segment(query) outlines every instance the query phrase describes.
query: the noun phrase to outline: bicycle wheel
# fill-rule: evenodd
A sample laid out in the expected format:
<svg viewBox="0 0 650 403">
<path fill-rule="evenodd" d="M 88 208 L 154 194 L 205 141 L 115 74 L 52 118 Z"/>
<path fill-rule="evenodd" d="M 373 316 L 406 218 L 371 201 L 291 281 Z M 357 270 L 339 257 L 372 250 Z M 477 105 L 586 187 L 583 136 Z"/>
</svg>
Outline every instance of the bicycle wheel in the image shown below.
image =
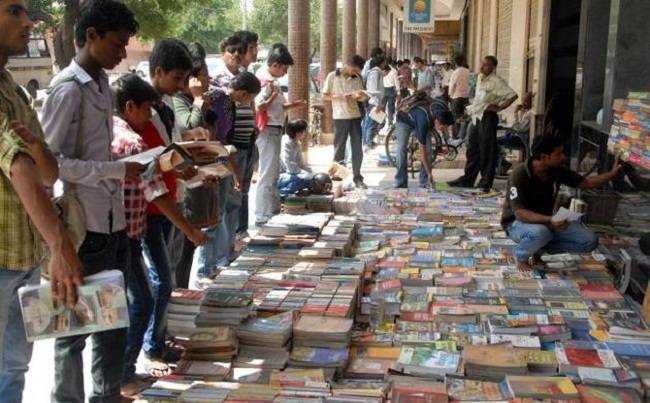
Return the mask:
<svg viewBox="0 0 650 403">
<path fill-rule="evenodd" d="M 385 152 L 387 160 L 391 166 L 396 166 L 397 146 L 397 140 L 395 126 L 392 126 L 386 136 L 384 141 L 385 145 Z"/>
</svg>

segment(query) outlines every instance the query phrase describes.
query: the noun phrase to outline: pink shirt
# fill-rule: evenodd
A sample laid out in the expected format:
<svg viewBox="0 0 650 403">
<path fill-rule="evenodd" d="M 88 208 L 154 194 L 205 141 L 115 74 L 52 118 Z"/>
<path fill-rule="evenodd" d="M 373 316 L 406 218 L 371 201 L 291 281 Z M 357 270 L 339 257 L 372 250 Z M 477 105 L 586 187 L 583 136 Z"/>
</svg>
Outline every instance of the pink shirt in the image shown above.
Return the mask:
<svg viewBox="0 0 650 403">
<path fill-rule="evenodd" d="M 449 84 L 449 92 L 451 99 L 462 98 L 469 98 L 469 83 L 470 73 L 468 69 L 464 67 L 457 67 L 453 72 L 450 79 Z"/>
</svg>

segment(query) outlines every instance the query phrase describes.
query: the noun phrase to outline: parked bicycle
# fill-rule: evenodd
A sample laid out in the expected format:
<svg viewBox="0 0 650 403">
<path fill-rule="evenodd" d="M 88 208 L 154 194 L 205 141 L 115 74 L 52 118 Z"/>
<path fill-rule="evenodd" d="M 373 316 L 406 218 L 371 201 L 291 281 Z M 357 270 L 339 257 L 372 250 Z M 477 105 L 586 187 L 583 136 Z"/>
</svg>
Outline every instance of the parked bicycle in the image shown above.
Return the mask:
<svg viewBox="0 0 650 403">
<path fill-rule="evenodd" d="M 437 162 L 442 160 L 451 161 L 455 160 L 458 155 L 458 150 L 466 140 L 464 138 L 459 144 L 453 145 L 448 142 L 447 137 L 442 135 L 433 127 L 430 132 L 431 140 L 431 146 L 429 150 L 429 162 L 430 160 L 432 169 Z M 407 147 L 407 169 L 414 178 L 415 173 L 420 169 L 421 160 L 418 142 L 415 135 L 411 131 Z M 388 161 L 392 166 L 396 166 L 396 159 L 398 150 L 398 146 L 396 132 L 396 125 L 392 125 L 385 139 L 385 150 Z"/>
</svg>

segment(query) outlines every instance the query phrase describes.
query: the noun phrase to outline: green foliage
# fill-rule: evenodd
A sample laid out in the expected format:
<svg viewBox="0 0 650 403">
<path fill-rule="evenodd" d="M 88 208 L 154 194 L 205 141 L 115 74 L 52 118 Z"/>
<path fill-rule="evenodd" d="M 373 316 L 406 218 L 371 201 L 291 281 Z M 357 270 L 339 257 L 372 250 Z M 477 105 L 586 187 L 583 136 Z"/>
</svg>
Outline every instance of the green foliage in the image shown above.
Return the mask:
<svg viewBox="0 0 650 403">
<path fill-rule="evenodd" d="M 249 14 L 249 22 L 250 29 L 258 34 L 260 39 L 260 45 L 268 47 L 274 43 L 280 42 L 286 44 L 288 41 L 288 0 L 253 0 L 253 9 Z"/>
<path fill-rule="evenodd" d="M 200 42 L 206 49 L 207 53 L 220 53 L 219 45 L 222 40 L 241 28 L 241 18 L 242 18 L 239 0 L 208 0 L 206 4 L 202 6 L 196 5 L 184 11 L 180 17 L 180 24 L 181 28 L 178 37 L 186 43 L 193 42 Z"/>
</svg>

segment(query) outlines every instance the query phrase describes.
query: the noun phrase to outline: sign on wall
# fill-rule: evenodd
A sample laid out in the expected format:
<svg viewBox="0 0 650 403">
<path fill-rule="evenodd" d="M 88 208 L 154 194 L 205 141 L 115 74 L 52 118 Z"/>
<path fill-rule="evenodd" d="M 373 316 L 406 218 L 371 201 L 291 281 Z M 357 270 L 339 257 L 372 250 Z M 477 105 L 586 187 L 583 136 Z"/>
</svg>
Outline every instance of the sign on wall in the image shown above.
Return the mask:
<svg viewBox="0 0 650 403">
<path fill-rule="evenodd" d="M 404 19 L 403 32 L 408 33 L 413 33 L 417 34 L 424 33 L 434 33 L 434 0 L 408 0 L 408 9 Z"/>
</svg>

